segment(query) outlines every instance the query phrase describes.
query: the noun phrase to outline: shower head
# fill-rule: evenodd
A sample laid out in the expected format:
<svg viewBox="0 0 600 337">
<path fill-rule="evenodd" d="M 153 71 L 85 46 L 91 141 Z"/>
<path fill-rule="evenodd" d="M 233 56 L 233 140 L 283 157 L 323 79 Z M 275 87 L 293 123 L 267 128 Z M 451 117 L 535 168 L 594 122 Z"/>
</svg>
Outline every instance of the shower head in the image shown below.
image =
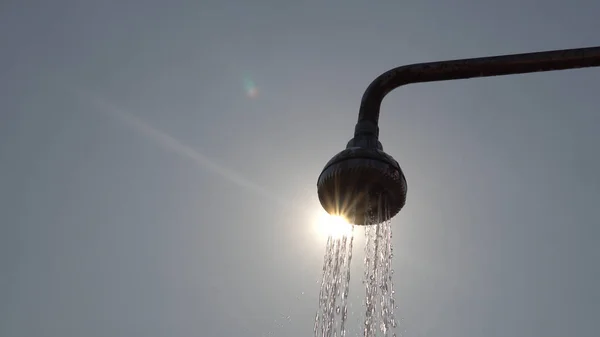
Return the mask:
<svg viewBox="0 0 600 337">
<path fill-rule="evenodd" d="M 382 145 L 375 136 L 367 137 L 357 137 L 348 142 L 347 148 L 336 155 L 326 164 L 318 179 L 317 186 L 319 200 L 324 209 L 330 214 L 344 216 L 355 225 L 367 225 L 389 220 L 399 212 L 406 202 L 407 184 L 403 173 L 397 161 L 383 151 Z M 383 200 L 388 210 L 387 212 L 381 212 L 377 209 Z M 374 216 L 379 213 L 376 221 Z"/>
<path fill-rule="evenodd" d="M 385 153 L 378 139 L 379 131 L 378 127 L 379 113 L 382 100 L 391 91 L 405 84 L 439 81 L 561 70 L 600 66 L 600 47 L 590 47 L 521 54 L 424 63 L 397 67 L 382 74 L 371 83 L 363 95 L 359 112 L 358 122 L 355 129 L 355 137 L 348 144 L 346 149 L 335 156 L 328 162 L 318 179 L 318 196 L 322 205 L 328 213 L 345 216 L 358 225 L 372 224 L 374 214 L 379 213 L 377 221 L 385 221 L 396 215 L 405 204 L 407 187 L 405 178 L 398 164 L 392 157 Z M 377 209 L 383 199 L 388 211 L 383 214 Z"/>
</svg>

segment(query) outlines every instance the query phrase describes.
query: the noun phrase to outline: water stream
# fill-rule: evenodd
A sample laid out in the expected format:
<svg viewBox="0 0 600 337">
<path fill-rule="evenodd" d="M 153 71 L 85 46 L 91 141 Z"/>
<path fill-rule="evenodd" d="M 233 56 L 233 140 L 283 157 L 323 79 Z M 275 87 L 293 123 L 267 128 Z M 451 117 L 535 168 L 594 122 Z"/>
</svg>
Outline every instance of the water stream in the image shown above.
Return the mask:
<svg viewBox="0 0 600 337">
<path fill-rule="evenodd" d="M 323 269 L 323 274 L 319 296 L 319 307 L 315 319 L 314 333 L 315 337 L 323 337 L 346 336 L 346 330 L 345 326 L 347 319 L 347 301 L 349 292 L 350 274 L 350 266 L 352 257 L 353 237 L 353 229 L 351 234 L 348 236 L 335 237 L 330 235 L 327 241 Z"/>
<path fill-rule="evenodd" d="M 394 297 L 392 260 L 393 256 L 391 222 L 381 220 L 389 218 L 389 211 L 384 199 L 380 199 L 376 208 L 377 212 L 367 220 L 372 224 L 364 227 L 366 240 L 364 261 L 365 311 L 363 337 L 389 336 L 396 337 L 394 331 L 397 325 L 394 315 L 395 302 Z M 323 274 L 319 296 L 319 307 L 315 318 L 314 337 L 346 337 L 347 310 L 350 278 L 350 266 L 352 258 L 353 238 L 355 232 L 353 228 L 351 235 L 341 237 L 329 236 L 326 246 L 323 268 Z"/>
<path fill-rule="evenodd" d="M 366 293 L 365 298 L 365 305 L 366 309 L 364 329 L 364 337 L 371 337 L 377 336 L 378 330 L 382 336 L 396 335 L 392 331 L 397 325 L 394 315 L 395 302 L 392 276 L 393 272 L 391 264 L 393 255 L 392 243 L 391 220 L 383 221 L 381 220 L 388 218 L 389 211 L 384 202 L 380 201 L 378 207 L 378 212 L 371 219 L 371 223 L 378 224 L 365 227 L 365 233 L 366 239 L 364 265 L 364 280 Z"/>
</svg>

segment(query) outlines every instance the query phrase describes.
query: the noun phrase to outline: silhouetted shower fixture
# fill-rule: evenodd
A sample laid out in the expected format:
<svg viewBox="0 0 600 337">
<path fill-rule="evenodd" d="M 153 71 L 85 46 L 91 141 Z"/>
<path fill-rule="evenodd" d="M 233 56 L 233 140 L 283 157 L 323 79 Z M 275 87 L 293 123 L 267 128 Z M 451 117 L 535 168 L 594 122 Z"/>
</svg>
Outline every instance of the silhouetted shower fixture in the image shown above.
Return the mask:
<svg viewBox="0 0 600 337">
<path fill-rule="evenodd" d="M 384 198 L 389 210 L 388 219 L 380 218 L 381 221 L 388 220 L 397 214 L 406 203 L 407 185 L 405 177 L 397 161 L 383 151 L 382 145 L 378 139 L 379 133 L 378 122 L 381 102 L 388 93 L 401 86 L 414 83 L 441 81 L 561 70 L 600 66 L 600 47 L 561 50 L 498 56 L 425 63 L 402 66 L 392 69 L 377 77 L 368 87 L 363 95 L 353 139 L 349 141 L 345 149 L 333 157 L 325 166 L 318 179 L 317 190 L 320 203 L 329 214 L 343 215 L 357 225 L 365 225 L 373 222 L 367 220 L 376 213 L 380 198 Z"/>
</svg>

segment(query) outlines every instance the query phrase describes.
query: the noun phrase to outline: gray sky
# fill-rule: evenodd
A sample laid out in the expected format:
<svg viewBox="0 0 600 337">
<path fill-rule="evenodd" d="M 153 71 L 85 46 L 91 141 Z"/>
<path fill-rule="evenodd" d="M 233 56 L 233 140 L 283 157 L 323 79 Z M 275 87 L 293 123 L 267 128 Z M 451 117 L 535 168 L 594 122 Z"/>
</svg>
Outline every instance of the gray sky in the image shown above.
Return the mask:
<svg viewBox="0 0 600 337">
<path fill-rule="evenodd" d="M 455 58 L 600 45 L 600 1 L 471 0 L 441 1 L 164 1 L 119 0 L 89 1 L 3 1 L 0 7 L 0 337 L 273 336 L 305 337 L 312 335 L 325 240 L 315 229 L 317 176 L 328 159 L 343 148 L 351 136 L 363 90 L 379 73 L 398 65 Z M 597 336 L 600 317 L 600 216 L 598 212 L 600 158 L 597 148 L 600 141 L 600 69 L 416 85 L 394 92 L 383 103 L 380 135 L 385 149 L 401 163 L 409 183 L 408 205 L 394 220 L 394 267 L 401 326 L 409 337 Z M 351 336 L 360 333 L 362 238 L 356 243 L 351 296 Z M 247 96 L 248 81 L 259 89 L 256 98 Z"/>
</svg>

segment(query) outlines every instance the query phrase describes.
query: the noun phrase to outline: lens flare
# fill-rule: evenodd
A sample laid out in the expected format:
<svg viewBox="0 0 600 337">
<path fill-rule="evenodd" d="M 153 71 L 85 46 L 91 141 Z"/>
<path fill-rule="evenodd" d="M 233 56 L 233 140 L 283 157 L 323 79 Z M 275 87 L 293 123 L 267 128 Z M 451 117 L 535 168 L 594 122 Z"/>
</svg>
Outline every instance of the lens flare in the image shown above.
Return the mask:
<svg viewBox="0 0 600 337">
<path fill-rule="evenodd" d="M 254 98 L 258 97 L 259 92 L 255 82 L 248 78 L 244 78 L 244 89 L 246 93 L 246 96 L 250 98 Z"/>
</svg>

